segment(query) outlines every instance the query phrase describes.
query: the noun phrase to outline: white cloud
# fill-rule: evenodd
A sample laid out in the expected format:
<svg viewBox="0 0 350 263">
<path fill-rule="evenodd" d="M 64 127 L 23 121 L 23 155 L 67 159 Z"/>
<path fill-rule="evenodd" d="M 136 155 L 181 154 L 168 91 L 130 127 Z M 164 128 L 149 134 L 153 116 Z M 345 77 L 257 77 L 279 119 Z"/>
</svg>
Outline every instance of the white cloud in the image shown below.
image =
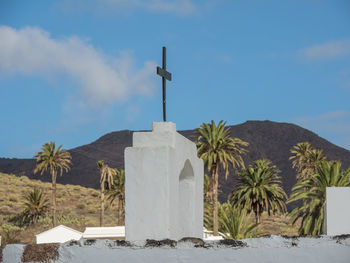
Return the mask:
<svg viewBox="0 0 350 263">
<path fill-rule="evenodd" d="M 332 132 L 336 134 L 339 134 L 350 133 L 350 112 L 348 111 L 336 111 L 332 112 L 329 112 L 321 115 L 297 118 L 296 121 L 299 123 L 305 124 L 309 127 L 311 127 L 316 130 L 320 130 L 328 132 Z"/>
<path fill-rule="evenodd" d="M 57 74 L 66 74 L 76 81 L 80 84 L 80 93 L 84 99 L 84 104 L 96 106 L 126 100 L 129 96 L 136 95 L 151 94 L 154 87 L 150 76 L 154 74 L 155 63 L 149 61 L 144 63 L 143 67 L 139 69 L 135 68 L 133 59 L 130 55 L 124 54 L 117 59 L 112 57 L 107 56 L 95 48 L 86 41 L 74 36 L 62 39 L 53 39 L 48 32 L 44 31 L 39 28 L 29 27 L 17 30 L 7 26 L 0 26 L 0 73 L 9 74 L 18 74 L 51 76 Z"/>
<path fill-rule="evenodd" d="M 321 60 L 328 60 L 332 59 L 345 57 L 350 55 L 350 39 L 346 39 L 344 40 L 340 40 L 328 42 L 322 44 L 316 45 L 309 47 L 303 49 L 298 52 L 300 56 L 308 61 Z"/>
<path fill-rule="evenodd" d="M 350 111 L 333 111 L 335 112 L 330 112 L 319 115 L 313 116 L 302 117 L 294 119 L 293 122 L 298 124 L 317 133 L 321 136 L 323 136 L 327 139 L 337 144 L 342 147 L 344 147 L 350 150 Z"/>
</svg>

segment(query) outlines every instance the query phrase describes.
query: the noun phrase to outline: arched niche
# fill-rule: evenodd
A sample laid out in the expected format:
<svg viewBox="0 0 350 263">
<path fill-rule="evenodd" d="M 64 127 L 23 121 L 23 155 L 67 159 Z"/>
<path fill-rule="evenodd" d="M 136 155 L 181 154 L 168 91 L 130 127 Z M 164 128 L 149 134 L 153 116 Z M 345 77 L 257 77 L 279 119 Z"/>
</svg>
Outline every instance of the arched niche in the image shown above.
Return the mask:
<svg viewBox="0 0 350 263">
<path fill-rule="evenodd" d="M 188 233 L 192 233 L 195 220 L 195 215 L 194 211 L 195 209 L 194 205 L 195 195 L 195 186 L 194 173 L 193 168 L 189 160 L 186 160 L 182 169 L 179 176 L 179 214 L 178 212 L 179 218 L 179 232 L 180 238 L 184 237 L 186 232 L 188 237 Z"/>
</svg>

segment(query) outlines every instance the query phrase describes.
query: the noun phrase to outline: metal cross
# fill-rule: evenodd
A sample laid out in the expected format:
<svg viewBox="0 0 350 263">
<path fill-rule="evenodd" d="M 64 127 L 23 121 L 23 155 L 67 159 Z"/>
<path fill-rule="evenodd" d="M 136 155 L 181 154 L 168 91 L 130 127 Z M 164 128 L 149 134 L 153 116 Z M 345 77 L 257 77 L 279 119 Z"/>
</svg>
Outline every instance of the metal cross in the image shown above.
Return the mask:
<svg viewBox="0 0 350 263">
<path fill-rule="evenodd" d="M 163 47 L 162 62 L 162 67 L 161 69 L 158 65 L 157 68 L 157 74 L 161 76 L 162 78 L 163 97 L 163 121 L 166 122 L 166 80 L 167 80 L 171 81 L 172 77 L 171 72 L 170 74 L 167 70 L 166 72 L 166 47 Z"/>
</svg>

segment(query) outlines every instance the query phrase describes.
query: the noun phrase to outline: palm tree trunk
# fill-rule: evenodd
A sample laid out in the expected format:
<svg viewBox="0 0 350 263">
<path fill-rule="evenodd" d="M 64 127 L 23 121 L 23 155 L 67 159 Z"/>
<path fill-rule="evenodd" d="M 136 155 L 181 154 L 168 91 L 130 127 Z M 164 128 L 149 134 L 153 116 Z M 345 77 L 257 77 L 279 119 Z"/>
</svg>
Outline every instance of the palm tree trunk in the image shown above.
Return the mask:
<svg viewBox="0 0 350 263">
<path fill-rule="evenodd" d="M 53 169 L 51 173 L 52 175 L 52 218 L 53 226 L 54 228 L 57 224 L 56 209 L 56 171 L 54 170 Z"/>
<path fill-rule="evenodd" d="M 118 202 L 118 225 L 121 226 L 122 224 L 122 200 L 120 196 L 119 195 Z"/>
<path fill-rule="evenodd" d="M 260 209 L 259 205 L 257 205 L 255 213 L 256 224 L 259 224 L 260 222 Z"/>
<path fill-rule="evenodd" d="M 125 225 L 125 199 L 123 194 L 122 201 L 122 225 Z"/>
<path fill-rule="evenodd" d="M 104 213 L 104 189 L 105 191 L 104 186 L 104 180 L 101 184 L 101 188 L 100 203 L 100 227 L 102 227 L 104 223 L 103 221 Z"/>
<path fill-rule="evenodd" d="M 212 170 L 213 186 L 213 235 L 216 236 L 218 235 L 218 166 L 216 165 L 214 165 Z"/>
</svg>

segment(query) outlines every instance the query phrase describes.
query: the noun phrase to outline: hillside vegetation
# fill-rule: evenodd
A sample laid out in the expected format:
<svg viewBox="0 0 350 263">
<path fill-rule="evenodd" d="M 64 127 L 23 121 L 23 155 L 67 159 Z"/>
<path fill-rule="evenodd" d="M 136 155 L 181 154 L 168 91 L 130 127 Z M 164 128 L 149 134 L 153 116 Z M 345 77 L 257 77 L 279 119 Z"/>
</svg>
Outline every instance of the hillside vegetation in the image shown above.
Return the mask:
<svg viewBox="0 0 350 263">
<path fill-rule="evenodd" d="M 330 143 L 311 132 L 295 125 L 283 123 L 266 122 L 250 122 L 225 128 L 225 124 L 221 121 L 217 126 L 213 120 L 210 124 L 202 124 L 199 129 L 179 132 L 192 141 L 197 141 L 198 152 L 211 176 L 204 180 L 205 218 L 205 227 L 216 235 L 220 231 L 227 238 L 240 238 L 274 234 L 291 236 L 300 235 L 319 235 L 324 233 L 324 190 L 330 186 L 350 186 L 350 152 Z M 35 171 L 35 159 L 0 159 L 0 170 L 9 174 L 0 174 L 0 231 L 7 242 L 18 242 L 33 243 L 35 234 L 42 232 L 54 225 L 63 224 L 82 231 L 88 226 L 123 224 L 125 172 L 112 167 L 122 167 L 124 148 L 131 145 L 132 131 L 122 131 L 105 135 L 93 143 L 73 149 L 56 151 L 54 142 L 44 144 L 40 153 L 34 154 L 37 158 Z M 55 185 L 58 167 L 67 171 L 63 176 L 57 178 L 58 182 L 67 184 L 57 184 L 57 194 L 51 203 L 51 187 Z M 62 158 L 52 158 L 62 161 L 46 170 L 54 153 L 61 154 Z M 117 202 L 121 208 L 109 205 L 105 199 L 105 193 Z M 89 186 L 96 187 L 96 182 L 100 182 L 99 186 L 103 194 Z M 31 179 L 51 180 L 53 184 Z M 31 174 L 40 170 L 44 176 Z M 327 182 L 320 186 L 319 181 Z"/>
<path fill-rule="evenodd" d="M 95 189 L 82 187 L 77 185 L 68 185 L 57 184 L 57 201 L 58 223 L 71 227 L 80 231 L 84 231 L 85 227 L 90 226 L 99 226 L 99 191 Z M 24 200 L 23 195 L 26 194 L 36 188 L 43 190 L 47 199 L 51 202 L 51 183 L 45 183 L 38 180 L 32 180 L 25 176 L 19 177 L 11 175 L 0 173 L 0 225 L 14 225 L 9 219 L 17 214 L 21 213 L 24 207 Z M 26 227 L 20 230 L 16 237 L 16 242 L 27 243 L 35 243 L 35 234 L 40 233 L 52 227 L 51 220 L 51 212 L 50 209 L 45 218 L 41 219 L 38 224 Z M 104 219 L 104 226 L 115 226 L 117 223 L 117 207 L 114 205 L 110 206 L 106 201 L 106 208 Z"/>
<path fill-rule="evenodd" d="M 292 161 L 288 159 L 291 155 L 290 151 L 295 144 L 302 142 L 308 142 L 314 147 L 322 150 L 329 160 L 340 160 L 343 167 L 350 167 L 350 151 L 337 146 L 329 142 L 310 131 L 294 124 L 268 121 L 248 121 L 242 124 L 229 126 L 232 137 L 237 137 L 249 143 L 247 154 L 243 155 L 244 162 L 247 166 L 254 161 L 260 159 L 269 159 L 281 172 L 282 186 L 288 196 L 296 182 L 296 171 L 292 167 Z M 124 149 L 132 145 L 132 141 L 133 131 L 125 130 L 106 134 L 94 142 L 72 149 L 68 150 L 72 157 L 72 166 L 69 173 L 64 173 L 62 177 L 57 177 L 57 183 L 79 185 L 99 189 L 100 176 L 96 164 L 98 160 L 103 160 L 111 167 L 120 169 L 124 169 Z M 43 177 L 33 173 L 36 164 L 34 159 L 16 159 L 0 158 L 0 171 L 8 174 L 25 175 L 32 179 L 36 179 L 51 182 L 51 176 L 46 173 Z M 228 197 L 236 183 L 237 176 L 235 171 L 230 168 L 230 175 L 226 181 L 224 171 L 219 171 L 219 181 L 220 189 L 218 198 L 221 203 L 226 202 Z M 198 137 L 197 131 L 193 130 L 178 131 L 181 134 L 192 141 L 197 141 Z M 296 204 L 288 204 L 287 207 L 290 212 Z"/>
<path fill-rule="evenodd" d="M 99 191 L 94 189 L 75 185 L 65 185 L 57 184 L 57 199 L 58 223 L 71 227 L 83 232 L 86 226 L 99 226 Z M 14 226 L 14 224 L 9 219 L 13 216 L 22 212 L 24 205 L 24 200 L 23 195 L 31 191 L 34 187 L 42 189 L 49 201 L 51 197 L 51 183 L 45 183 L 38 180 L 32 180 L 25 176 L 19 177 L 11 175 L 0 173 L 0 225 Z M 289 217 L 285 215 L 267 216 L 267 214 L 263 214 L 261 224 L 258 229 L 259 234 L 264 234 L 287 235 L 292 236 L 297 235 L 298 225 L 292 226 L 290 223 Z M 13 242 L 20 243 L 35 243 L 35 235 L 51 228 L 51 211 L 49 210 L 46 217 L 40 220 L 37 224 L 20 229 L 17 229 Z M 105 222 L 105 226 L 113 226 L 117 225 L 117 207 L 106 202 L 106 209 L 104 218 Z"/>
</svg>

